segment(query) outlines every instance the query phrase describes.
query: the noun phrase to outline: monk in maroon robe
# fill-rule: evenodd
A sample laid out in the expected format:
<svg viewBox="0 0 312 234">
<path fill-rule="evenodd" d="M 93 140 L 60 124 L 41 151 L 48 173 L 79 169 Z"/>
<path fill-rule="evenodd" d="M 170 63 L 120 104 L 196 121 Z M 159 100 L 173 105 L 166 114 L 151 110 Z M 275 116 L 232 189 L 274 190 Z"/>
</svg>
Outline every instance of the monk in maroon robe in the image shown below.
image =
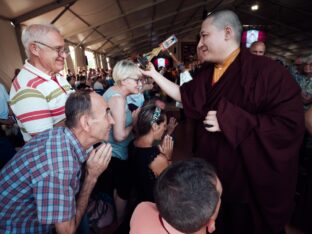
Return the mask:
<svg viewBox="0 0 312 234">
<path fill-rule="evenodd" d="M 290 76 L 287 70 L 276 62 L 268 58 L 253 55 L 246 49 L 240 47 L 240 41 L 242 28 L 237 16 L 234 12 L 225 10 L 213 13 L 202 23 L 201 36 L 198 47 L 201 59 L 207 62 L 192 81 L 186 83 L 180 88 L 169 82 L 151 67 L 149 71 L 141 71 L 146 75 L 151 76 L 166 93 L 178 101 L 182 100 L 185 113 L 188 117 L 197 120 L 196 129 L 196 148 L 195 155 L 205 159 L 215 166 L 223 186 L 223 192 L 221 208 L 216 227 L 216 233 L 237 234 L 277 234 L 284 233 L 285 226 L 289 220 L 293 208 L 296 182 L 299 150 L 304 132 L 304 124 L 303 111 L 299 88 Z"/>
</svg>

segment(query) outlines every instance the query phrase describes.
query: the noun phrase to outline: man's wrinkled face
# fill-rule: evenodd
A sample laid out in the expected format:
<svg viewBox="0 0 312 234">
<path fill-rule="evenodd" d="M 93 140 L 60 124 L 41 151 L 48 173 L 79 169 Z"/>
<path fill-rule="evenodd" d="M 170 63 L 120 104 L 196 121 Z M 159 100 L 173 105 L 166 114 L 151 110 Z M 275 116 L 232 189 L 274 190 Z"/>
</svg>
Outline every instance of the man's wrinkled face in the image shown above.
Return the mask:
<svg viewBox="0 0 312 234">
<path fill-rule="evenodd" d="M 47 71 L 53 73 L 57 73 L 64 69 L 64 65 L 67 54 L 64 50 L 64 46 L 65 46 L 64 40 L 61 35 L 57 32 L 53 31 L 51 31 L 43 38 L 45 39 L 38 39 L 39 43 L 35 43 L 40 47 L 39 56 L 39 60 L 42 67 Z M 59 50 L 60 52 L 57 51 Z"/>
<path fill-rule="evenodd" d="M 102 97 L 94 92 L 90 94 L 91 98 L 92 112 L 90 115 L 89 119 L 89 123 L 91 127 L 91 129 L 90 133 L 89 131 L 90 137 L 97 139 L 99 141 L 108 141 L 109 137 L 109 133 L 112 126 L 115 123 L 113 118 L 111 115 L 110 110 L 107 103 L 106 103 Z"/>
</svg>

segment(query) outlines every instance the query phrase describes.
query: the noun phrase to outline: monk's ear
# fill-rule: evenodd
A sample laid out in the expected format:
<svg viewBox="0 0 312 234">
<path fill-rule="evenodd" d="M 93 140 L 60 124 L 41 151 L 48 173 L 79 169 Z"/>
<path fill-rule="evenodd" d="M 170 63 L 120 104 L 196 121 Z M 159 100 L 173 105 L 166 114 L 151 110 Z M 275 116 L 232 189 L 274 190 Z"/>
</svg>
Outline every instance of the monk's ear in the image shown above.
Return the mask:
<svg viewBox="0 0 312 234">
<path fill-rule="evenodd" d="M 230 40 L 233 36 L 233 30 L 230 26 L 226 26 L 224 29 L 225 33 L 225 39 L 226 41 Z"/>
</svg>

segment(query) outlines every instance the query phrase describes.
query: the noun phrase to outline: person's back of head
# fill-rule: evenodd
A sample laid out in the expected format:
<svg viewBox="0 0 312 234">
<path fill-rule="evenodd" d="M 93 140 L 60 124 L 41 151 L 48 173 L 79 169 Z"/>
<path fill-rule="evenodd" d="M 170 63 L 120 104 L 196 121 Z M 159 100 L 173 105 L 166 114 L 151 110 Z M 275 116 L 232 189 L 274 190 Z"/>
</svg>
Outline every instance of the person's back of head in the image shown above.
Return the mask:
<svg viewBox="0 0 312 234">
<path fill-rule="evenodd" d="M 178 65 L 178 69 L 180 73 L 184 72 L 185 71 L 185 67 L 183 63 L 181 63 Z"/>
<path fill-rule="evenodd" d="M 155 201 L 160 214 L 169 224 L 180 232 L 189 233 L 193 233 L 208 225 L 210 218 L 218 212 L 220 199 L 221 187 L 219 192 L 217 189 L 217 185 L 219 181 L 213 168 L 205 161 L 201 159 L 192 159 L 177 162 L 168 167 L 158 178 L 154 190 Z"/>
<path fill-rule="evenodd" d="M 86 76 L 82 75 L 80 75 L 79 79 L 80 83 L 86 83 Z"/>
</svg>

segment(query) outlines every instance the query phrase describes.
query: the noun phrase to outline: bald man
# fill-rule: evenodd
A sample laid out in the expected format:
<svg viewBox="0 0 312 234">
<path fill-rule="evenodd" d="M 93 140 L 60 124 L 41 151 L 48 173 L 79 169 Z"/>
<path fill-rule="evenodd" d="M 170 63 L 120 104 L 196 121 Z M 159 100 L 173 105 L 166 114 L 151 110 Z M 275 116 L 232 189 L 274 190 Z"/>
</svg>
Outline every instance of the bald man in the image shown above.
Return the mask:
<svg viewBox="0 0 312 234">
<path fill-rule="evenodd" d="M 250 47 L 250 51 L 251 53 L 259 56 L 263 56 L 265 54 L 265 50 L 266 48 L 264 42 L 260 41 L 256 41 L 252 43 Z"/>
<path fill-rule="evenodd" d="M 0 172 L 0 233 L 52 233 L 52 228 L 59 234 L 75 233 L 86 211 L 90 195 L 99 177 L 109 164 L 112 153 L 112 148 L 110 144 L 103 144 L 89 152 L 90 147 L 99 142 L 108 141 L 109 131 L 114 123 L 107 102 L 100 96 L 94 92 L 86 91 L 79 91 L 69 96 L 65 105 L 65 127 L 52 128 L 32 138 L 4 167 Z M 84 166 L 85 175 L 81 177 Z"/>
<path fill-rule="evenodd" d="M 180 87 L 159 74 L 150 63 L 150 69 L 142 72 L 146 76 L 152 77 L 162 90 L 178 101 L 182 102 L 185 115 L 196 122 L 195 149 L 195 156 L 206 160 L 214 166 L 223 186 L 222 203 L 217 221 L 216 234 L 282 234 L 291 214 L 296 188 L 297 165 L 300 146 L 304 132 L 304 122 L 300 90 L 284 67 L 265 56 L 253 56 L 245 47 L 240 48 L 242 26 L 237 15 L 232 11 L 224 10 L 212 13 L 202 23 L 198 48 L 201 58 L 205 62 L 194 78 Z"/>
</svg>

